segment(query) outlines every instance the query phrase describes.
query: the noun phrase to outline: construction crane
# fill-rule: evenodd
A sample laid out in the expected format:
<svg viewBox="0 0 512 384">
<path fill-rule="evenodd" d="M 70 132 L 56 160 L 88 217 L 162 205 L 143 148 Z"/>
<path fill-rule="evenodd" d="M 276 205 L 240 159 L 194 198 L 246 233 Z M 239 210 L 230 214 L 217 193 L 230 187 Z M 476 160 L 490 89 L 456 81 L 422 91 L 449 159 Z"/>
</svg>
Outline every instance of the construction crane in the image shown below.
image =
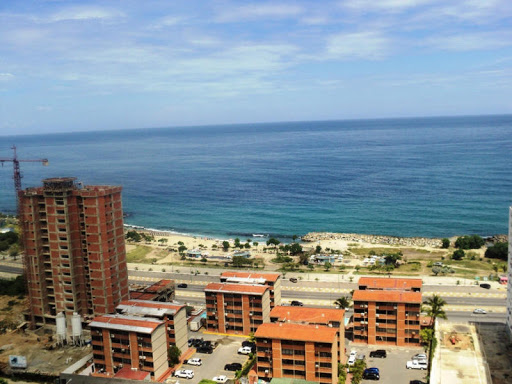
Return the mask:
<svg viewBox="0 0 512 384">
<path fill-rule="evenodd" d="M 16 151 L 16 146 L 14 145 L 10 148 L 13 149 L 14 154 L 12 158 L 0 158 L 0 162 L 3 168 L 4 162 L 12 162 L 13 164 L 14 172 L 13 177 L 16 196 L 17 208 L 18 218 L 20 213 L 19 210 L 19 193 L 22 188 L 21 182 L 22 176 L 20 169 L 20 162 L 41 162 L 45 166 L 49 165 L 48 159 L 28 159 L 26 160 L 22 159 L 18 159 Z"/>
</svg>

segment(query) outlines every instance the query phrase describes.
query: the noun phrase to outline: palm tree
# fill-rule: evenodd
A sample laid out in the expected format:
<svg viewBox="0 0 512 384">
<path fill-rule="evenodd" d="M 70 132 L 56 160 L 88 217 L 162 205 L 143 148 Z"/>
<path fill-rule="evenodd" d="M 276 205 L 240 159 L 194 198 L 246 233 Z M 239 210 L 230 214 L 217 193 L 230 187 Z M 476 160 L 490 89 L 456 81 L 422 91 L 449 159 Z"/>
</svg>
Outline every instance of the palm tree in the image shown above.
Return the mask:
<svg viewBox="0 0 512 384">
<path fill-rule="evenodd" d="M 350 305 L 350 301 L 347 297 L 343 296 L 343 297 L 338 298 L 334 303 L 337 307 L 341 309 L 345 309 L 349 307 Z"/>
<path fill-rule="evenodd" d="M 434 327 L 436 318 L 448 319 L 443 307 L 446 305 L 446 301 L 442 299 L 439 295 L 434 295 L 426 301 L 424 301 L 422 310 L 427 313 L 427 315 L 431 318 L 430 325 L 432 327 Z"/>
</svg>

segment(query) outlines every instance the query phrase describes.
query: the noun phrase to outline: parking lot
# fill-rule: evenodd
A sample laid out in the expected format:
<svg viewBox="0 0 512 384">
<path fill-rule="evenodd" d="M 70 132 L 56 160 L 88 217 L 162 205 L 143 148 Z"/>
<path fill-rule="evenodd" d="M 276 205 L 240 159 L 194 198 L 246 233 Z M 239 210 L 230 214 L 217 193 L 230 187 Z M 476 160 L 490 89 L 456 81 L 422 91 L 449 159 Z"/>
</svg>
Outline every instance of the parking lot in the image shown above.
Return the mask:
<svg viewBox="0 0 512 384">
<path fill-rule="evenodd" d="M 426 382 L 425 378 L 427 373 L 427 370 L 415 370 L 406 368 L 406 363 L 414 355 L 425 351 L 421 348 L 400 348 L 392 346 L 369 346 L 350 343 L 347 347 L 347 353 L 354 349 L 360 354 L 366 355 L 366 362 L 367 368 L 374 367 L 379 368 L 380 374 L 380 379 L 378 382 L 382 384 L 408 384 L 410 380 L 422 380 Z M 378 349 L 383 349 L 387 351 L 387 358 L 370 358 L 369 355 L 370 352 Z M 363 383 L 373 383 L 376 381 L 370 380 L 363 380 Z"/>
<path fill-rule="evenodd" d="M 243 365 L 247 360 L 249 356 L 236 354 L 241 345 L 246 338 L 233 336 L 224 336 L 205 334 L 198 332 L 190 333 L 189 336 L 193 338 L 202 338 L 213 342 L 217 342 L 218 346 L 214 349 L 212 354 L 196 353 L 189 358 L 198 358 L 202 359 L 202 366 L 194 366 L 183 364 L 180 369 L 189 369 L 194 371 L 194 378 L 189 380 L 180 378 L 180 383 L 192 384 L 196 384 L 202 379 L 211 379 L 216 376 L 224 375 L 231 379 L 235 377 L 235 372 L 231 371 L 225 371 L 224 366 L 229 363 L 239 363 Z M 177 378 L 172 378 L 171 382 L 175 382 Z"/>
</svg>

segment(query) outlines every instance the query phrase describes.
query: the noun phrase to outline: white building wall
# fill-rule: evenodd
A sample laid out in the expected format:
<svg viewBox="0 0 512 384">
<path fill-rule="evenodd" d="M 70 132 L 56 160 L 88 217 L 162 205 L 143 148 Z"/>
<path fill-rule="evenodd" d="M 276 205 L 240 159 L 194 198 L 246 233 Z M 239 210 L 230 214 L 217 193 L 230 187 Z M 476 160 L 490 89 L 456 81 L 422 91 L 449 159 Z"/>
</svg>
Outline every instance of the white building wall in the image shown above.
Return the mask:
<svg viewBox="0 0 512 384">
<path fill-rule="evenodd" d="M 508 244 L 509 242 L 508 251 L 508 275 L 507 296 L 507 328 L 510 340 L 512 341 L 512 206 L 509 209 L 509 225 Z"/>
</svg>

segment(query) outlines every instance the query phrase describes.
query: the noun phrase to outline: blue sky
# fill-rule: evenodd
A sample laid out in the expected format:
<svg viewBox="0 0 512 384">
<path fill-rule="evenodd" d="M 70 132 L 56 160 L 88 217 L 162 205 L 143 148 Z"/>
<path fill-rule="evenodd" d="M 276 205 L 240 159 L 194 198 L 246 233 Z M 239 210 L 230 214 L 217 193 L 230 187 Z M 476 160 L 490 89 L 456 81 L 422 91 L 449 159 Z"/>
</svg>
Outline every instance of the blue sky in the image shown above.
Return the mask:
<svg viewBox="0 0 512 384">
<path fill-rule="evenodd" d="M 512 0 L 358 0 L 322 1 L 172 1 L 128 0 L 118 1 L 1 0 L 0 5 L 0 135 L 111 129 L 283 121 L 446 115 L 512 113 Z"/>
</svg>

